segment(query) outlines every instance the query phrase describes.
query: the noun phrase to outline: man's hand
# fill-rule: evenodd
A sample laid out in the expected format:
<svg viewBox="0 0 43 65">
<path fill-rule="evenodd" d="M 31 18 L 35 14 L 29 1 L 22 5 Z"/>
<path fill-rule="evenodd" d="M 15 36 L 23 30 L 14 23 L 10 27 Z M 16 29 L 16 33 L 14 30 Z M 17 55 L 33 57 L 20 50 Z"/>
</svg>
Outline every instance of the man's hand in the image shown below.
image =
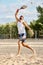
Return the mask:
<svg viewBox="0 0 43 65">
<path fill-rule="evenodd" d="M 31 38 L 34 34 L 33 30 L 31 28 L 30 30 L 28 30 L 29 35 Z"/>
<path fill-rule="evenodd" d="M 20 9 L 17 9 L 16 13 L 19 12 Z"/>
</svg>

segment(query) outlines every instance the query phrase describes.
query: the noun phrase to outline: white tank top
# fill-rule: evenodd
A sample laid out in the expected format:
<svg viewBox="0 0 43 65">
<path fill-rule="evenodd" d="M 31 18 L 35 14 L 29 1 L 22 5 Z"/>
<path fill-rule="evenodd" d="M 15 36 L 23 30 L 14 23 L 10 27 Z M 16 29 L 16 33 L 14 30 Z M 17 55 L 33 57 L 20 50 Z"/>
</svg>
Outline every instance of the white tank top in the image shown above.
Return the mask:
<svg viewBox="0 0 43 65">
<path fill-rule="evenodd" d="M 26 33 L 25 29 L 25 25 L 24 27 L 23 22 L 25 21 L 21 20 L 23 21 L 17 23 L 18 30 L 18 34 Z"/>
</svg>

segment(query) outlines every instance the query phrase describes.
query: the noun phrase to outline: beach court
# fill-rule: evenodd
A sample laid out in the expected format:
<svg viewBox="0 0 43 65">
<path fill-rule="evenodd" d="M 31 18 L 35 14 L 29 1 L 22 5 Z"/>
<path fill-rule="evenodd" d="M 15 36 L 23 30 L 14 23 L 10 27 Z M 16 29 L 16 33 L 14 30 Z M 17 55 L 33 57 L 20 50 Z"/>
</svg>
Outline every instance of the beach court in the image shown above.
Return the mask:
<svg viewBox="0 0 43 65">
<path fill-rule="evenodd" d="M 21 65 L 19 64 L 24 65 L 43 65 L 43 39 L 28 39 L 24 42 L 27 42 L 27 44 L 36 50 L 37 54 L 37 58 L 31 61 L 30 60 L 29 58 L 32 54 L 31 50 L 30 50 L 26 48 L 21 46 L 22 47 L 21 50 L 21 56 L 20 57 L 16 57 L 17 51 L 17 47 L 18 49 L 17 44 L 18 39 L 2 39 L 4 40 L 0 40 L 0 65 Z"/>
</svg>

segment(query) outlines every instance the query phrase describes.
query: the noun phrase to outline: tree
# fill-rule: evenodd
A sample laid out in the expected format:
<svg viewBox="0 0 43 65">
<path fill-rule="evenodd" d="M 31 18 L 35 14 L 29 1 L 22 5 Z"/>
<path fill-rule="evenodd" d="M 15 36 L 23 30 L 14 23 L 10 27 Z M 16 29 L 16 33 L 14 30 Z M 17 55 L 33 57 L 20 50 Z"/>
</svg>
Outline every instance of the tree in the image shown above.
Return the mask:
<svg viewBox="0 0 43 65">
<path fill-rule="evenodd" d="M 37 10 L 39 14 L 38 17 L 39 17 L 37 21 L 35 22 L 38 22 L 40 25 L 42 30 L 43 28 L 43 8 L 39 6 L 38 5 Z"/>
<path fill-rule="evenodd" d="M 37 8 L 38 14 L 39 12 L 38 18 L 35 22 L 33 19 L 33 22 L 30 22 L 30 27 L 35 31 L 37 31 L 37 36 L 39 36 L 39 31 L 42 30 L 43 30 L 43 8 L 39 6 Z"/>
<path fill-rule="evenodd" d="M 12 26 L 11 24 L 11 37 L 13 38 L 17 38 L 18 36 L 18 34 L 17 25 L 15 21 Z"/>
</svg>

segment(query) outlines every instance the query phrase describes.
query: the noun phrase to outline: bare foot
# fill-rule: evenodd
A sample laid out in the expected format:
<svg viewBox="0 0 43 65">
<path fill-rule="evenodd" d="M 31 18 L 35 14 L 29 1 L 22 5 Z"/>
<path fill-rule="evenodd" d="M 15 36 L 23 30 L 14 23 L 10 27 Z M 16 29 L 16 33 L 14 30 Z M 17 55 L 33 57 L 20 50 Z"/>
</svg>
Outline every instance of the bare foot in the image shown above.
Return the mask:
<svg viewBox="0 0 43 65">
<path fill-rule="evenodd" d="M 34 49 L 34 54 L 33 54 L 36 58 L 37 54 L 35 50 Z"/>
<path fill-rule="evenodd" d="M 36 59 L 37 55 L 35 49 L 34 52 L 32 56 L 30 57 L 31 61 L 32 59 Z"/>
<path fill-rule="evenodd" d="M 18 57 L 21 55 L 19 54 L 15 55 Z"/>
</svg>

